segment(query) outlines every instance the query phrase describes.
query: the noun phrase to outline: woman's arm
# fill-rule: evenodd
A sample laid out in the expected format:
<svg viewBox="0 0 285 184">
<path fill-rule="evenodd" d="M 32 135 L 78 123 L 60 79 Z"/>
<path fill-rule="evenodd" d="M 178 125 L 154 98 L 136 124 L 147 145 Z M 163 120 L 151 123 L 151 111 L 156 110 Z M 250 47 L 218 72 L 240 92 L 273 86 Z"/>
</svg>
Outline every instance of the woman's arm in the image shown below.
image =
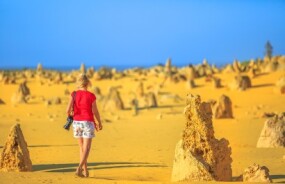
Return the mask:
<svg viewBox="0 0 285 184">
<path fill-rule="evenodd" d="M 99 130 L 102 130 L 103 127 L 101 121 L 99 112 L 97 107 L 96 100 L 92 103 L 92 111 L 99 125 Z"/>
<path fill-rule="evenodd" d="M 72 108 L 72 104 L 73 100 L 72 96 L 71 96 L 66 109 L 66 112 L 68 116 L 70 115 Z"/>
</svg>

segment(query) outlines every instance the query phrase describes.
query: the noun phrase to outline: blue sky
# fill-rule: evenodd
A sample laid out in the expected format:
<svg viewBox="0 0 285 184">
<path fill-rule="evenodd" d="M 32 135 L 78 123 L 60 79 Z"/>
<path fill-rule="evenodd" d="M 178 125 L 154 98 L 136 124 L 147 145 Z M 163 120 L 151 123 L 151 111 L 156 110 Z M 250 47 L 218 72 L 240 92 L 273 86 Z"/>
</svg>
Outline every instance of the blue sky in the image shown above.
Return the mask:
<svg viewBox="0 0 285 184">
<path fill-rule="evenodd" d="M 243 60 L 259 57 L 263 57 L 265 41 L 270 40 L 274 48 L 274 54 L 285 54 L 285 1 L 279 0 L 221 0 L 217 1 L 207 0 L 198 0 L 194 1 L 188 0 L 129 0 L 112 1 L 106 0 L 44 0 L 16 0 L 0 0 L 0 67 L 26 67 L 35 66 L 40 62 L 45 66 L 53 67 L 58 66 L 79 66 L 82 62 L 90 66 L 108 65 L 113 66 L 125 65 L 130 66 L 143 66 L 154 65 L 158 63 L 164 63 L 167 58 L 171 57 L 174 64 L 181 65 L 200 62 L 206 57 L 210 63 L 219 64 L 233 61 L 234 59 Z"/>
</svg>

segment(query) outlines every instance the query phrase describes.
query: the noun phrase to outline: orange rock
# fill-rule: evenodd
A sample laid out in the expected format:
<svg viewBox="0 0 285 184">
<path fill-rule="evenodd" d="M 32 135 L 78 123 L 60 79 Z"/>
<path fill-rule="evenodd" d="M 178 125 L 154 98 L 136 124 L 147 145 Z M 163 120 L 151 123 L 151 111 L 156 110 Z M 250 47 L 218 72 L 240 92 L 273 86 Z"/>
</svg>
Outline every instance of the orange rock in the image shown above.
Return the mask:
<svg viewBox="0 0 285 184">
<path fill-rule="evenodd" d="M 17 124 L 12 127 L 8 136 L 8 138 L 4 146 L 3 151 L 1 156 L 0 169 L 3 171 L 32 171 L 32 164 L 27 146 L 27 144 L 25 140 L 19 124 Z"/>
</svg>

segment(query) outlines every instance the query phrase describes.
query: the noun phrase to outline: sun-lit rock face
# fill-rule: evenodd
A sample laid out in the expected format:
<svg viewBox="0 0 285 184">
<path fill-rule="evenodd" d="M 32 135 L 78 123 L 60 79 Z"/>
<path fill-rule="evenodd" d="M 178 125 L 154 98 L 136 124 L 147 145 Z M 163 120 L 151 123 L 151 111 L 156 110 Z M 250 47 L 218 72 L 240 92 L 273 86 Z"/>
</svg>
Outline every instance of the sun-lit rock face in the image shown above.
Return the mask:
<svg viewBox="0 0 285 184">
<path fill-rule="evenodd" d="M 0 169 L 2 171 L 32 171 L 32 164 L 27 146 L 27 144 L 25 140 L 21 129 L 19 124 L 15 124 L 11 129 L 6 142 L 3 148 L 2 155 L 1 154 Z"/>
<path fill-rule="evenodd" d="M 201 102 L 200 96 L 196 96 L 189 94 L 187 97 L 187 105 L 184 110 L 184 112 L 186 119 L 186 126 L 183 132 L 183 136 L 176 146 L 175 155 L 172 173 L 172 181 L 230 181 L 232 176 L 231 161 L 232 163 L 231 154 L 231 149 L 227 140 L 223 138 L 219 140 L 214 137 L 214 132 L 212 122 L 212 112 L 210 103 Z"/>
</svg>

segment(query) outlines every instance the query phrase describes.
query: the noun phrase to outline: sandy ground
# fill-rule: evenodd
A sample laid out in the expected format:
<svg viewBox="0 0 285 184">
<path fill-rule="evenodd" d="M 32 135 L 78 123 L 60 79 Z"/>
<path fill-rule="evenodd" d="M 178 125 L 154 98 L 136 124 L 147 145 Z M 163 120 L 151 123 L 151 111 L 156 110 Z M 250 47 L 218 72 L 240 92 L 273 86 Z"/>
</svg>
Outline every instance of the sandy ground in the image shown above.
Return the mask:
<svg viewBox="0 0 285 184">
<path fill-rule="evenodd" d="M 186 89 L 184 82 L 176 84 L 167 83 L 161 90 L 164 94 L 177 94 L 183 99 L 178 102 L 162 94 L 158 99 L 159 107 L 154 109 L 141 109 L 138 116 L 133 116 L 130 109 L 114 112 L 101 112 L 102 118 L 110 121 L 103 123 L 104 129 L 96 134 L 96 138 L 93 140 L 91 152 L 89 158 L 90 178 L 84 179 L 74 177 L 74 172 L 79 160 L 79 151 L 76 139 L 72 138 L 72 131 L 66 131 L 62 128 L 66 118 L 65 110 L 68 96 L 64 95 L 64 89 L 75 90 L 75 84 L 41 85 L 33 80 L 28 80 L 27 85 L 30 89 L 33 97 L 28 104 L 21 104 L 14 106 L 10 103 L 11 96 L 17 88 L 18 84 L 5 85 L 0 83 L 0 97 L 6 104 L 0 106 L 0 152 L 2 150 L 11 126 L 16 123 L 20 123 L 26 140 L 28 144 L 34 172 L 24 173 L 6 173 L 0 172 L 0 183 L 6 184 L 19 183 L 80 183 L 170 183 L 175 145 L 179 141 L 185 123 L 185 119 L 182 113 L 185 105 L 185 98 L 187 93 L 199 94 L 204 101 L 211 99 L 218 99 L 222 93 L 232 98 L 234 119 L 213 120 L 216 138 L 224 137 L 229 140 L 232 151 L 233 164 L 232 162 L 233 177 L 240 175 L 245 168 L 254 163 L 267 166 L 270 170 L 270 174 L 274 182 L 285 183 L 285 159 L 283 159 L 285 148 L 271 148 L 263 149 L 255 147 L 260 133 L 266 119 L 261 117 L 263 112 L 285 112 L 285 96 L 274 92 L 274 86 L 277 79 L 285 72 L 275 72 L 275 73 L 260 75 L 252 80 L 253 87 L 245 92 L 229 90 L 226 86 L 220 89 L 212 89 L 211 83 L 205 82 L 205 78 L 200 78 L 195 81 L 198 87 L 190 90 Z M 108 87 L 116 85 L 122 85 L 121 92 L 123 100 L 128 108 L 128 96 L 137 84 L 132 78 L 125 78 L 117 81 L 113 80 L 93 81 L 93 86 L 100 87 L 103 95 L 107 93 Z M 40 97 L 60 97 L 64 103 L 56 105 L 46 107 Z M 234 74 L 219 74 L 218 77 L 222 78 L 222 84 L 227 84 L 232 78 Z M 145 81 L 145 86 L 160 82 L 163 79 L 149 79 Z M 98 101 L 99 108 L 102 109 L 102 102 Z M 162 120 L 156 117 L 162 113 Z"/>
</svg>

